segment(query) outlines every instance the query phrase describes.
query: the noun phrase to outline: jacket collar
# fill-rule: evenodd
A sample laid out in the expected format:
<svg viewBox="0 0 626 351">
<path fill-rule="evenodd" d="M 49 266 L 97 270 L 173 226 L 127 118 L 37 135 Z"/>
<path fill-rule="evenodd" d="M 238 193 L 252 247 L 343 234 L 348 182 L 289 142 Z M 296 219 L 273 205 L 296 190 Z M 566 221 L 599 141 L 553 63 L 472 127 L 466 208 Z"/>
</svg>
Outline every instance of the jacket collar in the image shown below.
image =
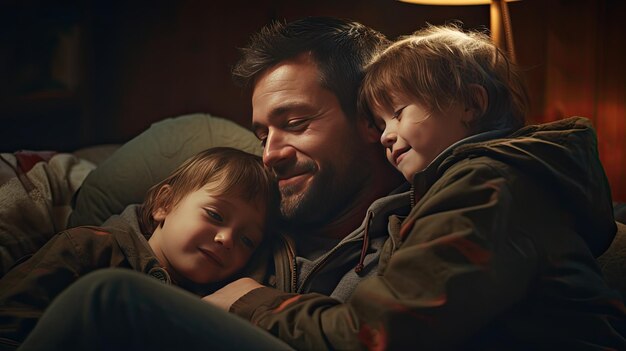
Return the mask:
<svg viewBox="0 0 626 351">
<path fill-rule="evenodd" d="M 159 262 L 154 252 L 147 241 L 148 237 L 139 230 L 137 210 L 139 209 L 139 205 L 130 205 L 119 215 L 112 216 L 102 226 L 111 228 L 115 239 L 126 257 L 132 269 L 141 272 L 152 275 L 152 272 L 163 270 L 165 273 L 163 278 L 156 277 L 169 284 L 171 280 L 169 276 Z"/>
<path fill-rule="evenodd" d="M 411 207 L 414 207 L 416 203 L 428 190 L 444 172 L 458 160 L 458 157 L 455 157 L 454 150 L 464 145 L 484 142 L 489 140 L 501 138 L 510 134 L 514 130 L 508 129 L 501 129 L 481 133 L 473 135 L 456 142 L 448 147 L 443 151 L 425 168 L 414 175 L 411 190 Z"/>
</svg>

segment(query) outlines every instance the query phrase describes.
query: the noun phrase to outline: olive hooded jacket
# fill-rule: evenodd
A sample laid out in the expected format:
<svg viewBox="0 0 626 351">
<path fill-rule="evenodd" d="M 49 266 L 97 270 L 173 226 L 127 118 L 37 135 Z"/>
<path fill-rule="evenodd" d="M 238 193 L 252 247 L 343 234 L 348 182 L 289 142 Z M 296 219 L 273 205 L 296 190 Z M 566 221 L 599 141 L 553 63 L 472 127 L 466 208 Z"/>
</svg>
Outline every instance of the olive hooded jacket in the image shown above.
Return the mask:
<svg viewBox="0 0 626 351">
<path fill-rule="evenodd" d="M 60 232 L 51 239 L 30 258 L 9 271 L 0 281 L 0 350 L 17 348 L 32 330 L 44 311 L 57 295 L 80 277 L 94 270 L 112 267 L 130 269 L 150 275 L 167 284 L 173 284 L 169 275 L 159 262 L 139 228 L 135 211 L 136 206 L 131 206 L 119 216 L 113 216 L 101 227 L 77 227 Z"/>
<path fill-rule="evenodd" d="M 388 232 L 379 254 L 377 271 L 354 283 L 353 292 L 346 303 L 304 287 L 294 291 L 296 277 L 292 245 L 287 241 L 276 246 L 275 262 L 278 289 L 264 287 L 251 291 L 236 302 L 231 310 L 300 349 L 482 349 L 625 349 L 625 308 L 618 294 L 607 287 L 594 258 L 609 246 L 616 232 L 609 186 L 598 156 L 596 136 L 589 120 L 577 117 L 541 125 L 527 126 L 511 134 L 499 131 L 479 134 L 451 146 L 413 178 L 412 207 L 407 218 L 396 215 L 387 216 Z M 346 255 L 329 255 L 308 280 L 325 280 L 323 266 L 350 267 L 339 263 Z M 356 237 L 368 252 L 367 224 L 363 234 Z"/>
</svg>

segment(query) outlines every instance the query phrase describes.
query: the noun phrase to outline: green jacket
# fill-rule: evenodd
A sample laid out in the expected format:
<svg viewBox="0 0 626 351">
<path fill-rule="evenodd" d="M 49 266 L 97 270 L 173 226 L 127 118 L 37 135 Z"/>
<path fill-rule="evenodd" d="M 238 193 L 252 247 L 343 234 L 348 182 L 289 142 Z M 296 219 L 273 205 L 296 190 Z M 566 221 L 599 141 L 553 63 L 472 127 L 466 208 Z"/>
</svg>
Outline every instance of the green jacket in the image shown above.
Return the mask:
<svg viewBox="0 0 626 351">
<path fill-rule="evenodd" d="M 469 138 L 450 147 L 423 171 L 415 175 L 412 192 L 415 202 L 408 217 L 389 216 L 388 236 L 381 251 L 376 273 L 359 282 L 347 303 L 313 292 L 293 293 L 288 283 L 275 284 L 282 291 L 267 287 L 254 290 L 235 303 L 231 310 L 300 349 L 479 349 L 626 349 L 626 311 L 619 295 L 607 287 L 594 259 L 608 247 L 616 231 L 609 188 L 598 154 L 595 134 L 589 121 L 580 117 L 541 125 L 525 127 L 505 137 L 494 131 Z M 292 281 L 296 278 L 293 267 L 286 275 L 293 252 L 288 243 L 275 256 L 278 276 L 284 274 Z"/>
<path fill-rule="evenodd" d="M 78 227 L 61 232 L 51 239 L 29 259 L 9 271 L 0 281 L 0 349 L 12 349 L 17 347 L 34 327 L 44 311 L 56 296 L 78 278 L 96 269 L 112 267 L 128 268 L 151 275 L 167 284 L 172 284 L 169 274 L 162 268 L 144 236 L 139 230 L 132 206 L 120 216 L 114 216 L 101 227 Z"/>
</svg>

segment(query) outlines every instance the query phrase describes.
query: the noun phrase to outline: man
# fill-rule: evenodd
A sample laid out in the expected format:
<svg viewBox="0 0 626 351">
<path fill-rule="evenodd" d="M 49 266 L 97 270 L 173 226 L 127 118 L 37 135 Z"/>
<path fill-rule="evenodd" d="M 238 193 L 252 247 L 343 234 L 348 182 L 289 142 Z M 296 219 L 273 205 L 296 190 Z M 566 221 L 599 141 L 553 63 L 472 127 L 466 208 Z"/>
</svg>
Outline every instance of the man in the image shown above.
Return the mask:
<svg viewBox="0 0 626 351">
<path fill-rule="evenodd" d="M 251 320 L 258 305 L 274 305 L 294 295 L 284 293 L 321 293 L 345 303 L 361 279 L 376 272 L 378 254 L 387 236 L 387 221 L 389 212 L 409 205 L 408 193 L 373 202 L 387 195 L 402 182 L 398 173 L 391 169 L 379 145 L 380 133 L 366 118 L 357 114 L 356 103 L 363 66 L 378 49 L 388 42 L 378 33 L 357 23 L 350 23 L 328 18 L 310 18 L 285 25 L 275 24 L 258 33 L 244 52 L 244 57 L 234 69 L 234 75 L 243 86 L 252 86 L 253 130 L 264 145 L 263 160 L 276 174 L 281 192 L 281 212 L 287 226 L 286 232 L 295 244 L 296 270 L 282 276 L 286 278 L 296 275 L 294 281 L 287 281 L 276 290 L 267 288 L 255 290 L 262 286 L 250 278 L 237 281 L 205 299 L 228 310 L 234 302 L 233 311 Z M 298 323 L 283 317 L 291 312 L 278 313 L 275 309 L 271 317 L 260 323 L 269 329 L 278 329 L 278 336 L 286 341 L 294 333 L 303 335 L 300 340 L 290 340 L 298 348 L 354 347 L 355 340 L 346 341 L 344 333 L 356 334 L 355 325 L 345 326 L 346 330 L 338 332 L 336 321 L 346 319 L 345 311 L 313 315 L 303 314 Z M 306 302 L 295 309 L 308 309 Z M 322 319 L 334 321 L 330 326 Z"/>
<path fill-rule="evenodd" d="M 253 130 L 264 145 L 263 160 L 278 176 L 281 195 L 281 212 L 284 219 L 286 242 L 277 244 L 275 273 L 269 281 L 276 289 L 264 287 L 250 278 L 243 278 L 204 299 L 227 310 L 237 300 L 236 312 L 245 315 L 268 303 L 281 305 L 288 300 L 294 303 L 282 312 L 274 307 L 271 314 L 277 318 L 266 326 L 297 349 L 353 348 L 358 345 L 358 325 L 350 320 L 350 310 L 340 304 L 349 298 L 359 281 L 375 273 L 381 247 L 387 238 L 388 213 L 409 210 L 409 189 L 379 201 L 404 182 L 402 176 L 389 165 L 379 142 L 380 133 L 366 118 L 357 113 L 357 97 L 364 65 L 389 42 L 383 35 L 358 23 L 329 18 L 308 18 L 286 24 L 278 23 L 269 26 L 253 37 L 234 73 L 236 80 L 252 88 Z M 147 288 L 142 278 L 112 272 L 105 272 L 69 290 L 51 310 L 67 311 L 69 304 L 73 313 L 83 317 L 76 307 L 75 301 L 97 299 L 105 310 L 95 311 L 90 303 L 87 312 L 107 315 L 101 320 L 75 318 L 74 327 L 100 331 L 114 327 L 118 339 L 107 334 L 95 339 L 120 347 L 132 347 L 132 343 L 117 343 L 129 336 L 118 330 L 119 323 L 132 323 L 123 328 L 140 344 L 163 349 L 178 339 L 183 346 L 196 334 L 214 340 L 216 336 L 205 331 L 166 325 L 161 333 L 158 326 L 142 327 L 154 320 L 169 320 L 174 324 L 203 325 L 206 318 L 215 319 L 226 329 L 214 334 L 223 336 L 236 331 L 237 335 L 251 335 L 251 344 L 259 348 L 276 348 L 275 343 L 257 335 L 259 331 L 243 332 L 239 321 L 226 328 L 229 319 L 207 306 L 198 306 L 171 291 Z M 44 340 L 51 346 L 64 338 L 60 333 L 50 333 L 56 311 L 46 315 L 24 345 L 25 349 Z M 330 314 L 312 310 L 308 303 L 299 304 L 291 297 L 306 296 L 320 297 L 338 309 Z M 99 283 L 109 285 L 108 291 L 117 297 L 124 295 L 126 299 L 111 301 L 100 295 Z M 226 349 L 247 346 L 225 336 L 217 344 Z M 136 307 L 135 299 L 141 299 L 141 312 L 124 308 L 122 312 L 110 307 L 122 304 Z M 92 336 L 88 341 L 78 338 L 67 348 L 95 343 Z M 199 337 L 186 347 L 205 346 L 205 340 Z M 92 286 L 86 294 L 80 285 Z M 142 319 L 146 310 L 150 310 L 150 318 Z M 293 307 L 297 307 L 298 316 L 293 316 Z M 182 322 L 174 314 L 185 315 Z M 127 319 L 128 314 L 139 315 Z M 127 288 L 126 294 L 117 294 Z"/>
</svg>

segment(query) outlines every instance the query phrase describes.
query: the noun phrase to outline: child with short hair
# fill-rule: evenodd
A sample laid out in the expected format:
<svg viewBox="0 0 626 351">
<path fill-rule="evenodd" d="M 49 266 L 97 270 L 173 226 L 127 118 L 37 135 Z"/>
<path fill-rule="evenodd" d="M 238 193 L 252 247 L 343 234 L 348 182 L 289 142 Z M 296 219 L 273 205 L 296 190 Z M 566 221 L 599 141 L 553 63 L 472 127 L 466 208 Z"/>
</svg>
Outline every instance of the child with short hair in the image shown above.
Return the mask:
<svg viewBox="0 0 626 351">
<path fill-rule="evenodd" d="M 168 284 L 174 284 L 203 297 L 233 279 L 244 269 L 270 229 L 268 225 L 275 213 L 278 199 L 276 182 L 264 166 L 260 157 L 233 148 L 217 147 L 200 152 L 183 163 L 172 174 L 149 190 L 142 206 L 130 206 L 119 216 L 113 216 L 100 227 L 77 227 L 59 233 L 29 259 L 8 272 L 0 281 L 0 344 L 17 346 L 28 335 L 52 300 L 62 291 L 81 276 L 98 269 L 113 267 L 132 269 L 152 276 Z"/>
<path fill-rule="evenodd" d="M 597 153 L 595 134 L 589 121 L 583 118 L 572 118 L 541 125 L 525 126 L 527 96 L 518 68 L 482 33 L 467 33 L 454 26 L 431 26 L 392 44 L 369 63 L 361 90 L 360 107 L 380 130 L 388 161 L 398 169 L 412 185 L 412 207 L 409 215 L 399 224 L 390 223 L 393 253 L 378 266 L 379 277 L 365 281 L 358 286 L 351 301 L 360 323 L 360 336 L 367 346 L 378 349 L 400 347 L 450 349 L 525 349 L 529 348 L 580 349 L 625 349 L 625 308 L 619 296 L 607 287 L 594 259 L 608 247 L 615 233 L 609 186 Z"/>
</svg>

